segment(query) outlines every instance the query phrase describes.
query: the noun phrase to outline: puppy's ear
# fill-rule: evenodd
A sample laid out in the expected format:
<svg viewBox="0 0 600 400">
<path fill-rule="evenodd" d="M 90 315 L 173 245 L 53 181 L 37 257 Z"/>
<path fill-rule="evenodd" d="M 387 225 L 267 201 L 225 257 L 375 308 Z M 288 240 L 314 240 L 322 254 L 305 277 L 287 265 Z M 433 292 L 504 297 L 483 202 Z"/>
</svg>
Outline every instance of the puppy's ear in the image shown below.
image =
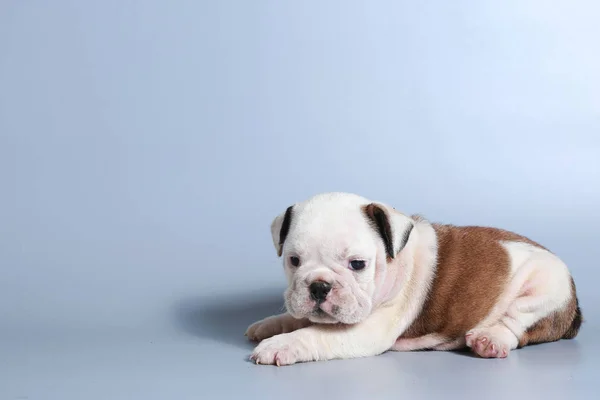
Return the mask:
<svg viewBox="0 0 600 400">
<path fill-rule="evenodd" d="M 404 248 L 409 238 L 414 225 L 412 220 L 408 217 L 384 205 L 375 203 L 372 203 L 362 208 L 369 222 L 383 241 L 388 258 L 394 259 L 399 252 Z"/>
<path fill-rule="evenodd" d="M 293 210 L 294 206 L 289 206 L 284 213 L 280 214 L 272 221 L 271 228 L 272 239 L 279 258 L 282 254 L 283 245 L 287 236 L 293 216 Z"/>
</svg>

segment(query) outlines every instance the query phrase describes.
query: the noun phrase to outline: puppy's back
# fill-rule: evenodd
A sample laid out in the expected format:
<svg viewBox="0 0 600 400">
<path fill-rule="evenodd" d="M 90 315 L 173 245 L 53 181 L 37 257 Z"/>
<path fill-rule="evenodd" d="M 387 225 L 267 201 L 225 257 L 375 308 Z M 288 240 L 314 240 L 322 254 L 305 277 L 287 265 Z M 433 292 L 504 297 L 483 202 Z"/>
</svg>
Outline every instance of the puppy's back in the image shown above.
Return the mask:
<svg viewBox="0 0 600 400">
<path fill-rule="evenodd" d="M 451 339 L 459 338 L 487 317 L 501 297 L 510 282 L 511 276 L 510 256 L 503 243 L 510 242 L 524 243 L 549 252 L 544 246 L 524 236 L 498 228 L 474 226 L 459 226 L 440 224 L 432 224 L 436 233 L 438 248 L 436 274 L 423 310 L 412 325 L 401 337 L 411 338 L 433 333 Z M 581 313 L 579 309 L 574 284 L 571 277 L 572 299 L 564 309 L 555 312 L 541 320 L 529 329 L 520 340 L 520 345 L 575 337 L 581 323 Z"/>
</svg>

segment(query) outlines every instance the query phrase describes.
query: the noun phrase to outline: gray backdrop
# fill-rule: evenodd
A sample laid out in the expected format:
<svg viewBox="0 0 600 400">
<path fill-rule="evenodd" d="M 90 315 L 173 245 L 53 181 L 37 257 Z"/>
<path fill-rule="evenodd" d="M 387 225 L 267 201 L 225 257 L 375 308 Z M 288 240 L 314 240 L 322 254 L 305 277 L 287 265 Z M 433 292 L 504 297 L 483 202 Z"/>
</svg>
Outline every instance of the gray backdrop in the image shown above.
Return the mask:
<svg viewBox="0 0 600 400">
<path fill-rule="evenodd" d="M 390 1 L 386 2 L 184 1 L 3 1 L 0 9 L 0 399 L 187 399 L 254 396 L 278 398 L 444 395 L 475 396 L 483 390 L 498 396 L 544 390 L 547 396 L 585 397 L 597 378 L 598 296 L 593 288 L 600 275 L 598 236 L 600 189 L 600 4 L 596 1 Z M 270 240 L 269 223 L 290 204 L 323 191 L 351 191 L 445 223 L 494 225 L 513 229 L 547 245 L 566 260 L 574 273 L 587 323 L 577 339 L 515 351 L 507 360 L 481 360 L 457 353 L 396 353 L 368 359 L 305 364 L 284 368 L 258 367 L 245 361 L 252 348 L 243 335 L 248 324 L 280 309 L 285 277 Z"/>
</svg>

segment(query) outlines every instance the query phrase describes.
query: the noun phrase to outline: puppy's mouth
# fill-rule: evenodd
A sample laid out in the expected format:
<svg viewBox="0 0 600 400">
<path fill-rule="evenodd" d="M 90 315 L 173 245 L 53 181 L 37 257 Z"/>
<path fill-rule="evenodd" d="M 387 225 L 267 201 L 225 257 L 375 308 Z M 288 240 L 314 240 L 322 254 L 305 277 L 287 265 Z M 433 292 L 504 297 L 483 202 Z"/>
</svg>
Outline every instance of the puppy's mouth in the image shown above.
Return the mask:
<svg viewBox="0 0 600 400">
<path fill-rule="evenodd" d="M 330 316 L 321 308 L 321 307 L 317 305 L 313 311 L 313 314 L 318 317 Z"/>
<path fill-rule="evenodd" d="M 322 304 L 316 304 L 311 314 L 309 319 L 313 320 L 313 322 L 322 323 L 333 323 L 337 322 L 333 312 L 328 312 L 323 309 Z M 335 305 L 331 311 L 335 311 Z"/>
</svg>

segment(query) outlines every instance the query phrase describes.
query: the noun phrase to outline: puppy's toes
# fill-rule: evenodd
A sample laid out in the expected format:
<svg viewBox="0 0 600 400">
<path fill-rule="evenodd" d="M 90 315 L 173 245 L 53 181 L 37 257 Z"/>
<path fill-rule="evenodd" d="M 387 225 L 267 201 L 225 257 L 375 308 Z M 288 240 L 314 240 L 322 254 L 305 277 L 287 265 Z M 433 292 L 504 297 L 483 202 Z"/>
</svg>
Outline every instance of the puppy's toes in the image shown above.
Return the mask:
<svg viewBox="0 0 600 400">
<path fill-rule="evenodd" d="M 257 364 L 264 365 L 270 365 L 283 366 L 292 364 L 310 359 L 306 349 L 298 342 L 291 337 L 285 334 L 283 334 L 262 341 L 254 350 L 250 358 L 253 361 Z"/>
<path fill-rule="evenodd" d="M 471 348 L 473 352 L 483 358 L 506 358 L 510 352 L 511 346 L 511 339 L 515 339 L 510 332 L 503 327 L 491 327 L 491 328 L 478 331 L 470 331 L 465 337 L 467 346 Z"/>
</svg>

